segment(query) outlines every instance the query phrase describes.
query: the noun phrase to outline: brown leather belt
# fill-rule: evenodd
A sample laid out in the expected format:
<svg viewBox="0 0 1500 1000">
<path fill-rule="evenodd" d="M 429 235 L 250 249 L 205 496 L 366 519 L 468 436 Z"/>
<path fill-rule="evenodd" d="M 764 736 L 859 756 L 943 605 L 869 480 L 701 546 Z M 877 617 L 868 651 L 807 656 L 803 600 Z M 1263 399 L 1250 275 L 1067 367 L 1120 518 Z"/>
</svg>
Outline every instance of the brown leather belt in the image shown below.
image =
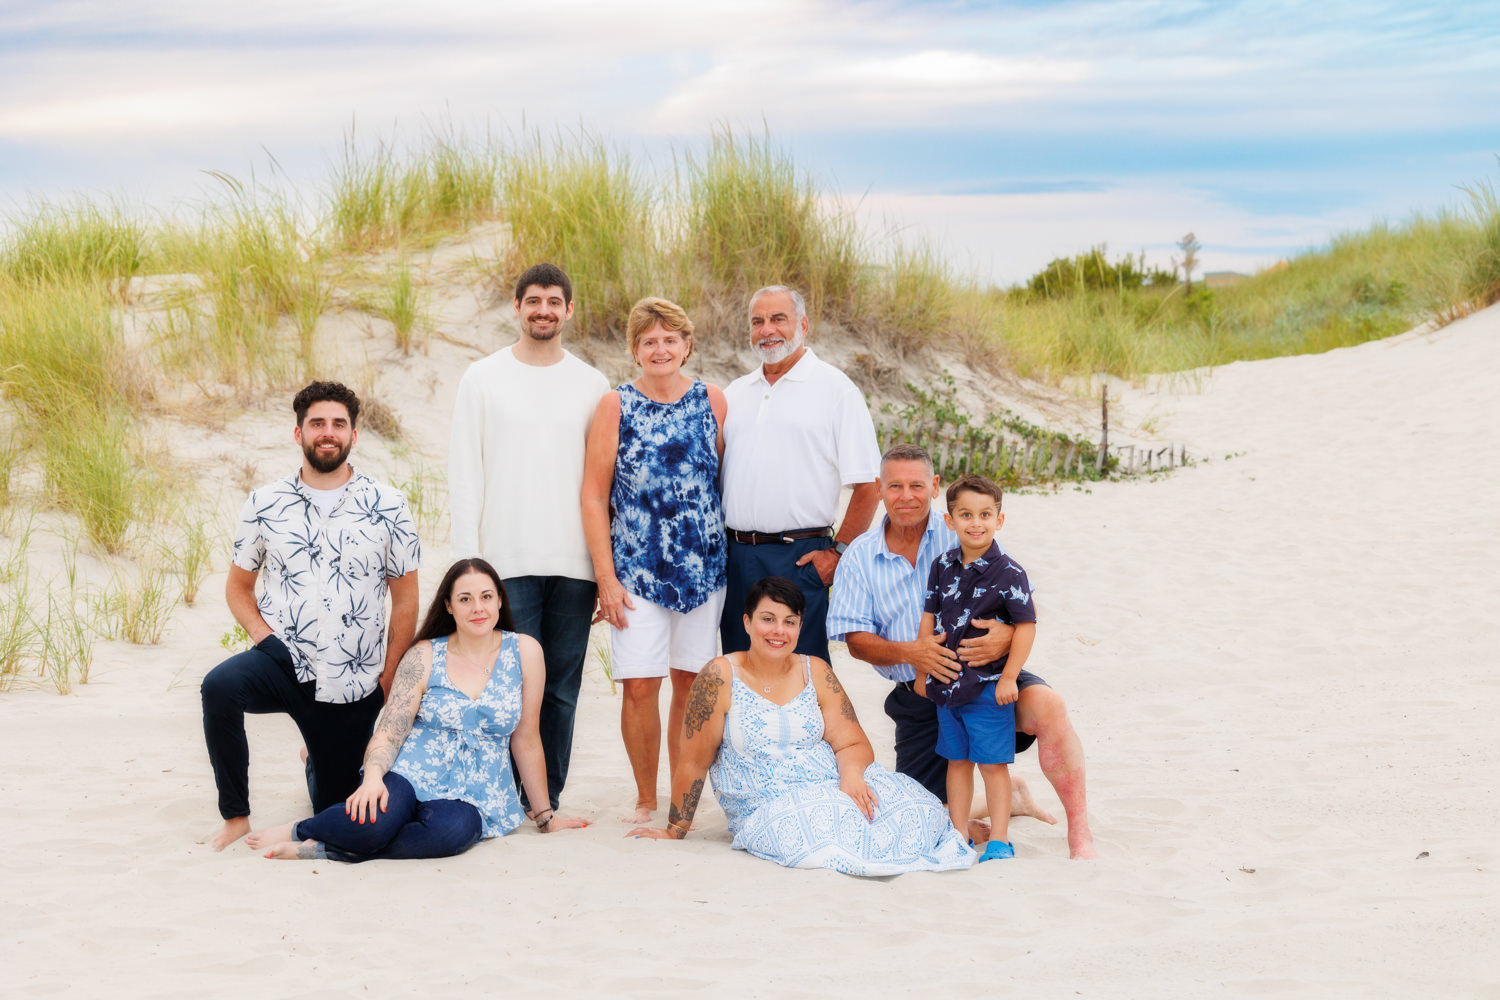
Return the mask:
<svg viewBox="0 0 1500 1000">
<path fill-rule="evenodd" d="M 726 529 L 728 537 L 735 542 L 748 545 L 787 544 L 796 541 L 822 537 L 833 537 L 832 526 L 813 529 L 804 529 L 775 533 L 750 532 Z"/>
</svg>

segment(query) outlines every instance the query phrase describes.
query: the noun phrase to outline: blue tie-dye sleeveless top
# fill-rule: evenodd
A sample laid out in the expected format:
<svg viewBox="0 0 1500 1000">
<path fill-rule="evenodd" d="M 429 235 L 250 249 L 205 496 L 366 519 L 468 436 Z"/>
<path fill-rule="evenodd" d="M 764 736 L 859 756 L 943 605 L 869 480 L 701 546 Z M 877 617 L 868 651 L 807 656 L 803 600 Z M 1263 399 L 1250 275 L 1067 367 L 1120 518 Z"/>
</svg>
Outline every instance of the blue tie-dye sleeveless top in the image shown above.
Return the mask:
<svg viewBox="0 0 1500 1000">
<path fill-rule="evenodd" d="M 697 379 L 680 399 L 670 404 L 653 401 L 627 382 L 618 388 L 621 406 L 618 451 L 611 494 L 613 555 L 617 577 L 627 591 L 676 612 L 692 611 L 725 585 L 726 539 L 718 479 L 717 426 L 705 384 Z"/>
</svg>

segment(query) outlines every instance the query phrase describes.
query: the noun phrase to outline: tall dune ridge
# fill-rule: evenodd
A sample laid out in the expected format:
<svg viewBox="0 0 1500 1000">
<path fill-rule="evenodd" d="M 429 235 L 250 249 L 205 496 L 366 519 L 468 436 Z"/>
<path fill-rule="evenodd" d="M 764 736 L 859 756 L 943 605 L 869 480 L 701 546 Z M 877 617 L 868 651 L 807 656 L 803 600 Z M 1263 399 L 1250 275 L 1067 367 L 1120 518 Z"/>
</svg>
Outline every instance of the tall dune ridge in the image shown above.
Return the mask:
<svg viewBox="0 0 1500 1000">
<path fill-rule="evenodd" d="M 451 859 L 357 865 L 271 863 L 239 844 L 219 855 L 197 841 L 218 824 L 197 689 L 233 623 L 223 598 L 229 527 L 249 487 L 295 469 L 290 395 L 310 375 L 344 379 L 372 402 L 351 461 L 413 497 L 424 542 L 423 605 L 447 563 L 446 457 L 452 394 L 467 363 L 515 339 L 504 276 L 515 245 L 513 220 L 463 212 L 432 230 L 332 251 L 265 202 L 238 201 L 240 224 L 170 246 L 105 215 L 103 248 L 74 259 L 97 290 L 49 302 L 39 289 L 82 286 L 8 271 L 6 309 L 94 351 L 87 395 L 62 374 L 20 385 L 8 368 L 0 445 L 8 440 L 0 640 L 23 586 L 41 630 L 0 700 L 1 984 L 7 996 L 110 993 L 124 997 L 470 995 L 520 991 L 621 995 L 894 996 L 1021 987 L 1041 996 L 1500 996 L 1492 944 L 1496 894 L 1500 687 L 1488 652 L 1500 545 L 1490 510 L 1500 477 L 1484 450 L 1500 379 L 1500 309 L 1460 287 L 1441 317 L 1373 275 L 1367 313 L 1394 295 L 1416 328 L 1382 340 L 1384 312 L 1352 347 L 1164 372 L 1127 365 L 1111 381 L 1111 435 L 1186 443 L 1199 462 L 1173 474 L 1009 494 L 1003 538 L 1037 582 L 1040 624 L 1032 664 L 1067 700 L 1086 752 L 1097 861 L 1070 862 L 1063 829 L 1020 818 L 1011 825 L 1018 860 L 965 872 L 871 880 L 782 869 L 730 849 L 723 814 L 707 801 L 688 840 L 658 844 L 623 837 L 635 790 L 618 732 L 618 704 L 597 657 L 586 668 L 565 810 L 593 825 L 543 836 L 528 827 Z M 809 343 L 865 380 L 874 406 L 947 369 L 973 410 L 1005 405 L 1049 425 L 1096 434 L 1097 401 L 1070 393 L 1091 360 L 1025 367 L 951 333 L 955 312 L 910 342 L 828 295 Z M 133 505 L 118 523 L 60 491 L 50 464 L 70 439 L 94 440 L 83 400 L 118 429 Z M 256 825 L 305 816 L 308 807 L 295 727 L 284 716 L 248 718 Z M 688 368 L 721 383 L 753 365 L 723 275 L 704 305 L 711 331 Z M 893 765 L 884 681 L 836 644 L 833 661 L 884 764 Z M 161 626 L 156 644 L 92 638 L 87 671 L 49 680 L 47 664 L 66 662 L 67 621 L 102 627 Z M 617 382 L 632 366 L 611 332 L 578 325 L 567 343 Z M 1030 751 L 1016 763 L 1043 805 L 1062 813 Z M 167 611 L 155 619 L 142 594 L 153 573 Z"/>
</svg>

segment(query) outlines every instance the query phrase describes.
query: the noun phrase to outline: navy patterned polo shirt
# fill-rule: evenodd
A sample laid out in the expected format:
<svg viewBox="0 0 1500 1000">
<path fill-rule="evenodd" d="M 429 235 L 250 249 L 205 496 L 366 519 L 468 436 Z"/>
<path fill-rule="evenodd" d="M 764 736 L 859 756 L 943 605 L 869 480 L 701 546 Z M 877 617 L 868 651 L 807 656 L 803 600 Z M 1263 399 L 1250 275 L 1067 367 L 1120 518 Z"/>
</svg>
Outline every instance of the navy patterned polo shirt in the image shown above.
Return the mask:
<svg viewBox="0 0 1500 1000">
<path fill-rule="evenodd" d="M 957 653 L 960 641 L 983 632 L 969 623 L 975 618 L 998 619 L 1011 625 L 1036 622 L 1031 585 L 1024 570 L 993 541 L 985 555 L 964 566 L 961 546 L 948 550 L 934 560 L 929 573 L 924 611 L 935 615 L 936 631 L 946 633 L 944 645 Z M 965 665 L 956 681 L 944 684 L 929 676 L 926 681 L 926 694 L 935 704 L 955 708 L 973 701 L 985 683 L 999 678 L 1009 657 L 977 668 Z"/>
</svg>

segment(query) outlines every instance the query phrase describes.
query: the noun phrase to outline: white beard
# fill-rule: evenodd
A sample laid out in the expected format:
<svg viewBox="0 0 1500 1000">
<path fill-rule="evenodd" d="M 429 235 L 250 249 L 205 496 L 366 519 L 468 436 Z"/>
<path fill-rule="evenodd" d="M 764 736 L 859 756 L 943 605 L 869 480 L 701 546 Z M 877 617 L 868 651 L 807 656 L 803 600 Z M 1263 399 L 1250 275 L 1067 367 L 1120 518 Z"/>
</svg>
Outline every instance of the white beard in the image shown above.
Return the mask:
<svg viewBox="0 0 1500 1000">
<path fill-rule="evenodd" d="M 766 364 L 776 364 L 791 356 L 803 346 L 806 336 L 800 335 L 788 340 L 784 340 L 781 346 L 773 348 L 767 348 L 757 345 L 753 348 L 759 358 Z"/>
</svg>

